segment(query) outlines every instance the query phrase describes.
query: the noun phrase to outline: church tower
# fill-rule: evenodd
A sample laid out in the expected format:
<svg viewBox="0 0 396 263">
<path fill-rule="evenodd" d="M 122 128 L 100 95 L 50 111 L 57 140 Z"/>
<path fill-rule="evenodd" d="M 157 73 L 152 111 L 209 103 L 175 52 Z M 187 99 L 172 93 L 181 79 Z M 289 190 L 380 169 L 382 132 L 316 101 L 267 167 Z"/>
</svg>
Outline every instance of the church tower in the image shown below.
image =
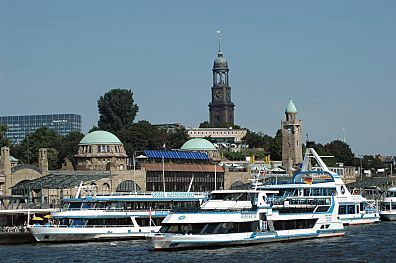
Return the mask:
<svg viewBox="0 0 396 263">
<path fill-rule="evenodd" d="M 302 124 L 301 120 L 297 120 L 297 110 L 291 98 L 285 111 L 286 120 L 281 122 L 282 136 L 282 165 L 286 168 L 288 173 L 291 174 L 293 170 L 292 167 L 302 162 L 302 155 L 301 132 L 301 128 Z"/>
<path fill-rule="evenodd" d="M 213 70 L 212 68 L 213 76 L 213 85 L 211 89 L 212 99 L 209 105 L 209 110 L 210 124 L 214 127 L 221 127 L 221 125 L 225 123 L 234 124 L 234 109 L 235 105 L 231 102 L 231 88 L 229 85 L 229 72 L 228 63 L 226 59 L 223 55 L 221 48 L 221 36 L 218 30 L 219 36 L 219 48 L 217 57 L 214 61 Z"/>
</svg>

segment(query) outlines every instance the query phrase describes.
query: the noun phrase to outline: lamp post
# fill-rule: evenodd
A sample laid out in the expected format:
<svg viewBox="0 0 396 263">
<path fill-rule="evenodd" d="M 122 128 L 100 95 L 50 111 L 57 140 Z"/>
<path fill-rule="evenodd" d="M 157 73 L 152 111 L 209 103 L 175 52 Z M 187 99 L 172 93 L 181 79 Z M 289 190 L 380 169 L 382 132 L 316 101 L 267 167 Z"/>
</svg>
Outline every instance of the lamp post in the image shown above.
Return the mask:
<svg viewBox="0 0 396 263">
<path fill-rule="evenodd" d="M 362 180 L 363 173 L 362 170 L 363 170 L 362 163 L 363 155 L 359 155 L 360 163 L 360 180 Z"/>
<path fill-rule="evenodd" d="M 214 171 L 214 190 L 217 190 L 217 166 L 216 168 L 217 164 L 215 162 L 214 166 L 215 164 Z"/>
<path fill-rule="evenodd" d="M 136 186 L 136 172 L 135 174 L 136 166 L 136 161 L 135 157 L 136 151 L 134 151 L 133 154 L 133 169 L 134 185 L 134 190 L 135 196 L 137 195 Z"/>
</svg>

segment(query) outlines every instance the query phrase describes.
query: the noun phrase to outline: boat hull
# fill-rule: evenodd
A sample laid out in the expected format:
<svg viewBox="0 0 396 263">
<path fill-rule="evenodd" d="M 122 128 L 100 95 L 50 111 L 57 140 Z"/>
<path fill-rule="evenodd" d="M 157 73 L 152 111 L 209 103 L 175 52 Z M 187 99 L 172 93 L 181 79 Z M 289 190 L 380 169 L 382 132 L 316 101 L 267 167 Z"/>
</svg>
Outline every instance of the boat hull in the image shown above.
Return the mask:
<svg viewBox="0 0 396 263">
<path fill-rule="evenodd" d="M 380 211 L 381 220 L 390 221 L 396 221 L 396 211 L 391 212 L 389 211 L 385 212 L 387 211 L 382 211 L 381 213 Z"/>
<path fill-rule="evenodd" d="M 60 242 L 83 241 L 125 240 L 130 239 L 144 239 L 149 233 L 158 231 L 160 227 L 142 227 L 138 228 L 134 227 L 58 227 L 54 226 L 34 227 L 34 226 L 29 228 L 30 232 L 38 242 Z"/>
<path fill-rule="evenodd" d="M 344 225 L 353 225 L 366 224 L 370 224 L 375 223 L 380 221 L 380 217 L 379 214 L 368 214 L 364 215 L 358 215 L 350 217 L 351 216 L 345 217 L 340 216 L 340 219 Z"/>
<path fill-rule="evenodd" d="M 326 237 L 330 237 L 343 236 L 345 233 L 344 229 L 334 229 L 336 230 L 318 231 L 313 231 L 306 233 L 294 231 L 266 232 L 254 232 L 230 234 L 199 235 L 181 235 L 155 234 L 148 237 L 152 242 L 154 250 L 169 250 L 186 249 L 208 247 L 240 246 L 247 245 L 252 245 L 264 243 L 279 242 L 292 241 L 306 239 Z"/>
</svg>

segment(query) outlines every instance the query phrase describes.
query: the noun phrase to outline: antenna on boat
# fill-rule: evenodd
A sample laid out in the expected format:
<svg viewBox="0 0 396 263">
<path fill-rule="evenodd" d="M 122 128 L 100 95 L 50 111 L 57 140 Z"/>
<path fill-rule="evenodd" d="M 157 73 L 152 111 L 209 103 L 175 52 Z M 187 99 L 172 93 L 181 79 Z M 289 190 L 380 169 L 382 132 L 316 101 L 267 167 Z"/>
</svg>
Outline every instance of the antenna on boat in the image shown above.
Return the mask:
<svg viewBox="0 0 396 263">
<path fill-rule="evenodd" d="M 81 192 L 82 187 L 83 185 L 83 181 L 81 181 L 79 186 L 77 190 L 77 192 L 75 198 L 78 198 Z"/>
<path fill-rule="evenodd" d="M 192 184 L 194 179 L 194 175 L 193 175 L 188 188 L 187 192 L 190 192 Z"/>
</svg>

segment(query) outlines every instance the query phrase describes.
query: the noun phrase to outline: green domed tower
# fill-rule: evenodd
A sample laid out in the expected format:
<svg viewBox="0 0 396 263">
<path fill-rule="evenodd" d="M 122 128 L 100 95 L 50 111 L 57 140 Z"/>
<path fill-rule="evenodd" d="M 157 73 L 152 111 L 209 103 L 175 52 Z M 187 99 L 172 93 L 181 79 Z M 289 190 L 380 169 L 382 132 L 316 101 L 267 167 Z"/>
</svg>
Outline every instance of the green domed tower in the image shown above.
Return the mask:
<svg viewBox="0 0 396 263">
<path fill-rule="evenodd" d="M 302 162 L 302 155 L 301 132 L 302 124 L 301 120 L 297 120 L 297 110 L 294 103 L 291 97 L 285 110 L 286 120 L 281 122 L 282 138 L 282 165 L 286 168 L 287 172 L 291 174 L 293 170 L 292 167 Z"/>
<path fill-rule="evenodd" d="M 77 160 L 77 170 L 126 170 L 127 159 L 127 155 L 122 143 L 115 135 L 109 132 L 100 130 L 98 131 L 94 131 L 88 134 L 80 141 L 79 146 L 78 152 L 75 156 Z"/>
</svg>

